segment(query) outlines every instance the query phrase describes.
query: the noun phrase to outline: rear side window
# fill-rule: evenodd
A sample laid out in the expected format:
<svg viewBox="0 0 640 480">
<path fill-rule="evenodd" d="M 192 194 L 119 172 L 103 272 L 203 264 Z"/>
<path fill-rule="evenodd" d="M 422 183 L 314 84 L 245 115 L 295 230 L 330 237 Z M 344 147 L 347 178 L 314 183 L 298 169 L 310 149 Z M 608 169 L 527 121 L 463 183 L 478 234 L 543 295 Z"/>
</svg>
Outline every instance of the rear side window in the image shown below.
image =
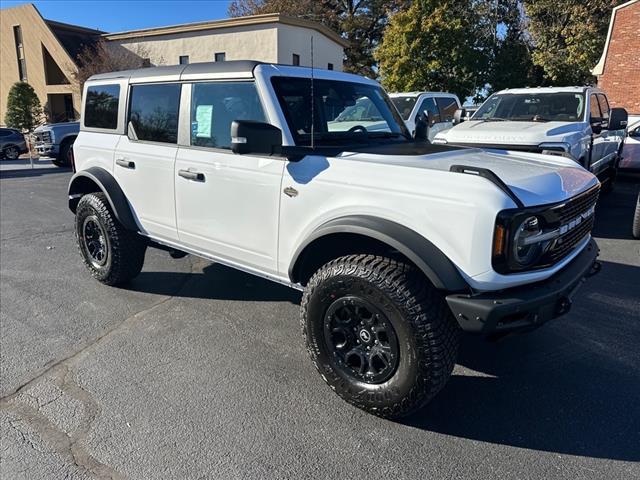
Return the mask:
<svg viewBox="0 0 640 480">
<path fill-rule="evenodd" d="M 138 140 L 168 143 L 177 143 L 178 121 L 178 116 L 180 100 L 180 84 L 157 84 L 155 85 L 139 85 L 131 87 L 131 95 L 129 115 L 129 121 Z"/>
<path fill-rule="evenodd" d="M 265 116 L 255 85 L 249 82 L 216 82 L 214 83 L 196 83 L 192 85 L 191 119 L 191 145 L 216 148 L 229 149 L 231 144 L 230 129 L 233 120 L 250 120 L 264 122 Z"/>
<path fill-rule="evenodd" d="M 117 127 L 119 98 L 120 94 L 120 85 L 99 85 L 97 86 L 89 86 L 87 89 L 87 95 L 85 103 L 84 120 L 84 127 L 110 129 L 116 129 Z"/>
<path fill-rule="evenodd" d="M 458 108 L 458 105 L 455 99 L 451 97 L 436 97 L 436 101 L 439 108 L 442 122 L 449 122 L 453 121 L 454 116 L 455 112 Z"/>
</svg>

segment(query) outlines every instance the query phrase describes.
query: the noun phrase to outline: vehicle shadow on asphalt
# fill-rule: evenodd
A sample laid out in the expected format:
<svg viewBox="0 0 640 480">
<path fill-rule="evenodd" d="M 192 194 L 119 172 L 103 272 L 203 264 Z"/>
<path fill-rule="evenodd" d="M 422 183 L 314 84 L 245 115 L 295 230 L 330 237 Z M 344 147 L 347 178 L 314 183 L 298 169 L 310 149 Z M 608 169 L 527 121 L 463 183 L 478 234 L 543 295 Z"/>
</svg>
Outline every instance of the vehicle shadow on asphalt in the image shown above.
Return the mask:
<svg viewBox="0 0 640 480">
<path fill-rule="evenodd" d="M 141 292 L 180 297 L 225 300 L 250 301 L 285 301 L 298 304 L 301 298 L 301 292 L 268 280 L 216 263 L 212 263 L 203 268 L 203 273 L 157 272 L 142 272 L 124 288 Z M 177 290 L 176 285 L 183 285 Z"/>
<path fill-rule="evenodd" d="M 464 336 L 459 351 L 458 364 L 473 371 L 473 376 L 455 373 L 445 388 L 425 409 L 404 420 L 405 424 L 422 429 L 479 441 L 557 453 L 630 461 L 640 461 L 640 328 L 640 267 L 604 262 L 602 272 L 577 295 L 575 308 L 568 316 L 554 321 L 535 332 L 505 338 L 494 343 L 475 336 Z"/>
<path fill-rule="evenodd" d="M 640 189 L 640 184 L 636 177 L 626 177 L 618 180 L 613 192 L 609 194 L 600 194 L 596 210 L 595 223 L 592 235 L 597 238 L 624 239 L 633 239 L 632 233 L 632 225 L 637 196 Z"/>
</svg>

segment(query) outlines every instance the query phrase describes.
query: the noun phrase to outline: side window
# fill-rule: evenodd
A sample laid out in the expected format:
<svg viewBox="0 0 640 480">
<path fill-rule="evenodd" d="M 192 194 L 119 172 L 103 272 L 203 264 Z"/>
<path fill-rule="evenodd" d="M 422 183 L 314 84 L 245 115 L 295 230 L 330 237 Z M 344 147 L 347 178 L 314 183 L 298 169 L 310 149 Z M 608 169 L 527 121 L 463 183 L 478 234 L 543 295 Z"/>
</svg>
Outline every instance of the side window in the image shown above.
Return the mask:
<svg viewBox="0 0 640 480">
<path fill-rule="evenodd" d="M 608 102 L 606 98 L 603 94 L 599 94 L 597 95 L 599 102 L 599 104 L 602 116 L 603 119 L 608 121 L 609 117 L 609 107 Z"/>
<path fill-rule="evenodd" d="M 440 112 L 439 111 L 435 99 L 431 97 L 429 97 L 422 102 L 418 111 L 418 114 L 423 113 L 426 111 L 430 114 L 432 120 L 432 124 L 441 122 Z"/>
<path fill-rule="evenodd" d="M 230 128 L 233 120 L 251 120 L 264 122 L 266 119 L 254 82 L 213 82 L 211 83 L 196 83 L 192 85 L 191 116 L 191 145 L 216 148 L 229 149 L 231 145 Z"/>
<path fill-rule="evenodd" d="M 89 86 L 87 89 L 87 94 L 85 102 L 84 121 L 85 127 L 96 128 L 113 129 L 117 129 L 118 111 L 120 85 L 100 85 L 98 86 Z"/>
<path fill-rule="evenodd" d="M 178 119 L 180 96 L 180 84 L 156 84 L 154 85 L 137 85 L 131 87 L 131 94 L 129 114 L 129 120 L 133 127 L 138 140 L 171 143 L 177 143 Z"/>
<path fill-rule="evenodd" d="M 601 113 L 599 108 L 597 96 L 595 94 L 591 94 L 593 95 L 590 95 L 590 116 L 593 118 L 601 118 Z"/>
<path fill-rule="evenodd" d="M 455 99 L 451 97 L 436 97 L 436 101 L 440 111 L 441 115 L 441 122 L 449 122 L 453 121 L 454 116 L 455 112 L 458 108 L 458 105 Z"/>
</svg>

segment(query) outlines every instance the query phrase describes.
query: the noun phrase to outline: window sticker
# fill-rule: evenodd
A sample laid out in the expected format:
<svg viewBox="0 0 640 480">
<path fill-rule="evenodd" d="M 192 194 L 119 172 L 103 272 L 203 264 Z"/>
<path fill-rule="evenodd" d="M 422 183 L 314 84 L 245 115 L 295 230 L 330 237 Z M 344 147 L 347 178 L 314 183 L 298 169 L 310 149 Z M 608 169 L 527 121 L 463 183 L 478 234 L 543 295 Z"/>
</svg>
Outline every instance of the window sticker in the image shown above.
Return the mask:
<svg viewBox="0 0 640 480">
<path fill-rule="evenodd" d="M 199 138 L 211 138 L 211 129 L 213 109 L 213 105 L 198 105 L 196 108 L 196 126 L 197 126 L 195 136 Z"/>
</svg>

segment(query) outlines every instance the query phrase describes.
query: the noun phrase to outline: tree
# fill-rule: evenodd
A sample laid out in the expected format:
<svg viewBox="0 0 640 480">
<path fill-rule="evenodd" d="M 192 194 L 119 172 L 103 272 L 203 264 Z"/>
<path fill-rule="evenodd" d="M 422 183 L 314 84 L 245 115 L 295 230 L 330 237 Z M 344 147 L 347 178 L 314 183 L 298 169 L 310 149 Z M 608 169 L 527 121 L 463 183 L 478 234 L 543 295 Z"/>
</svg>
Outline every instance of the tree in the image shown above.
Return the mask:
<svg viewBox="0 0 640 480">
<path fill-rule="evenodd" d="M 7 100 L 7 108 L 5 116 L 5 124 L 9 127 L 24 131 L 24 130 L 31 131 L 43 121 L 43 111 L 39 99 L 32 86 L 25 82 L 15 82 L 12 86 L 9 92 Z"/>
<path fill-rule="evenodd" d="M 477 93 L 486 84 L 490 57 L 490 44 L 481 31 L 481 18 L 475 9 L 473 0 L 417 0 L 407 9 L 394 14 L 385 30 L 383 39 L 375 53 L 375 57 L 379 64 L 381 79 L 385 87 L 393 91 L 438 90 L 454 92 L 461 98 Z"/>
<path fill-rule="evenodd" d="M 376 67 L 373 52 L 381 40 L 389 15 L 410 3 L 408 0 L 272 0 L 233 0 L 229 7 L 229 13 L 232 17 L 270 13 L 280 13 L 291 16 L 301 17 L 318 22 L 330 28 L 340 34 L 349 44 L 345 49 L 345 58 L 344 71 L 364 75 L 373 78 L 377 77 Z"/>
<path fill-rule="evenodd" d="M 535 47 L 532 56 L 534 63 L 543 69 L 546 83 L 556 85 L 580 85 L 593 82 L 593 78 L 590 72 L 600 57 L 606 38 L 612 8 L 626 0 L 524 0 L 524 5 L 529 21 L 529 28 Z"/>
<path fill-rule="evenodd" d="M 133 50 L 129 50 L 121 46 L 114 44 L 107 44 L 104 40 L 100 40 L 94 44 L 85 46 L 80 52 L 77 57 L 78 70 L 74 75 L 81 91 L 86 80 L 93 75 L 103 73 L 146 67 L 150 66 L 147 51 L 139 47 Z"/>
</svg>

